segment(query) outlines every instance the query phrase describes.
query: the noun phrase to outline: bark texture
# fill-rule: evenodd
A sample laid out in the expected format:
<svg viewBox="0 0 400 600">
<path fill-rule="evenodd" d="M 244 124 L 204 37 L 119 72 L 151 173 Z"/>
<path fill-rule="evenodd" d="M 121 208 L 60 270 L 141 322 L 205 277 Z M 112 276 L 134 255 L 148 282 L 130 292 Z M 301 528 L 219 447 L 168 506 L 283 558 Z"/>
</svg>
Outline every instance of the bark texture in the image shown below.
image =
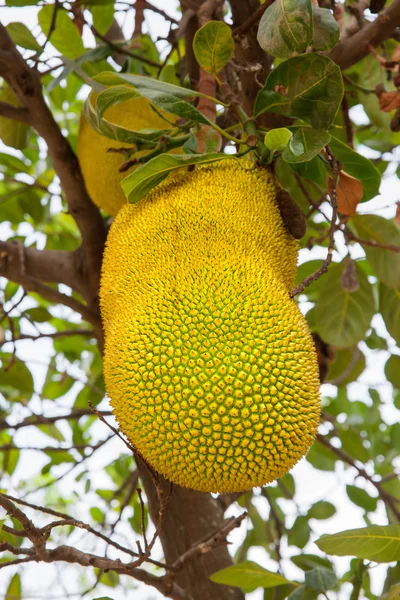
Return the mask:
<svg viewBox="0 0 400 600">
<path fill-rule="evenodd" d="M 223 510 L 221 504 L 209 494 L 198 492 L 177 486 L 174 486 L 171 498 L 167 508 L 160 536 L 167 564 L 172 564 L 183 554 L 198 542 L 223 526 L 224 520 Z M 209 577 L 212 573 L 232 565 L 232 559 L 226 545 L 222 545 L 209 553 L 186 564 L 176 578 L 176 582 L 188 595 L 188 600 L 244 600 L 245 596 L 239 588 L 216 584 L 210 581 Z M 159 511 L 159 502 L 154 484 L 147 468 L 142 465 L 138 464 L 139 469 L 148 500 L 149 509 L 153 522 L 157 523 Z M 169 483 L 162 479 L 162 484 L 165 495 L 168 495 Z"/>
</svg>

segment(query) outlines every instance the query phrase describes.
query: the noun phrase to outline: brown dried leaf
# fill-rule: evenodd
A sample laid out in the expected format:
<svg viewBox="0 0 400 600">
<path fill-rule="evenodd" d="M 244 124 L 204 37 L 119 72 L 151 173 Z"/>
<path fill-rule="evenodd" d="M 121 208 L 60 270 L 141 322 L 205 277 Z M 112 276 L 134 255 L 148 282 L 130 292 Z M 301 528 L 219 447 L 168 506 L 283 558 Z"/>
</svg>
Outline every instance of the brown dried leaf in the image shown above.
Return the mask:
<svg viewBox="0 0 400 600">
<path fill-rule="evenodd" d="M 336 191 L 338 211 L 344 215 L 353 215 L 356 213 L 357 207 L 363 195 L 363 188 L 361 182 L 344 171 L 340 171 Z M 333 182 L 332 178 L 328 178 L 328 191 L 331 196 Z"/>
<path fill-rule="evenodd" d="M 379 96 L 379 105 L 381 110 L 388 113 L 393 111 L 400 107 L 400 91 L 393 91 L 391 92 L 382 92 Z"/>
</svg>

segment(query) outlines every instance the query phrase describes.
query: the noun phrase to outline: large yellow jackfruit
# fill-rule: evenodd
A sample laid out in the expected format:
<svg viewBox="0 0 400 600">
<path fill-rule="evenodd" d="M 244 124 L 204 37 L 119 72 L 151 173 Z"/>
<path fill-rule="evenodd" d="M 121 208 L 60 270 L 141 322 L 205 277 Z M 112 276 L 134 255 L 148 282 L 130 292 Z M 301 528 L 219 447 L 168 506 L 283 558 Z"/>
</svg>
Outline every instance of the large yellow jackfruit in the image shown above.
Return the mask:
<svg viewBox="0 0 400 600">
<path fill-rule="evenodd" d="M 127 144 L 101 135 L 92 128 L 83 114 L 80 123 L 77 152 L 86 186 L 92 201 L 110 215 L 114 217 L 127 201 L 120 184 L 122 179 L 126 177 L 135 167 L 123 173 L 119 172 L 119 168 L 127 160 L 123 153 L 108 152 L 108 148 L 129 148 Z M 142 129 L 168 129 L 168 123 L 152 109 L 149 101 L 141 96 L 112 106 L 106 110 L 104 117 L 109 121 L 125 128 L 138 131 Z M 96 94 L 91 94 L 91 102 L 95 102 Z"/>
<path fill-rule="evenodd" d="M 276 188 L 267 172 L 229 160 L 188 173 L 178 173 L 153 190 L 136 205 L 125 205 L 111 227 L 104 258 L 101 289 L 101 306 L 106 336 L 105 381 L 114 412 L 122 430 L 152 467 L 176 484 L 202 491 L 220 492 L 239 491 L 262 485 L 282 476 L 306 453 L 314 438 L 319 420 L 319 382 L 316 356 L 312 339 L 305 320 L 289 293 L 295 278 L 298 243 L 287 231 L 275 202 Z"/>
</svg>

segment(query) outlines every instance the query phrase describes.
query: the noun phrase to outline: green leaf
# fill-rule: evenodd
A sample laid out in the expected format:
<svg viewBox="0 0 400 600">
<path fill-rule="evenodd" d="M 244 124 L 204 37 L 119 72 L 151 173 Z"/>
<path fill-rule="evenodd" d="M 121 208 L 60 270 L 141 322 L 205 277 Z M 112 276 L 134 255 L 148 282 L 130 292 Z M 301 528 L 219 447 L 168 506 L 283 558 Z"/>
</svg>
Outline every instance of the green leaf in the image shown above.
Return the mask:
<svg viewBox="0 0 400 600">
<path fill-rule="evenodd" d="M 135 88 L 141 95 L 145 95 L 146 91 L 158 92 L 162 94 L 172 95 L 181 98 L 209 97 L 202 93 L 148 77 L 138 75 L 122 73 L 116 73 L 107 71 L 96 75 L 93 79 L 97 82 L 107 86 L 115 86 L 125 82 Z"/>
<path fill-rule="evenodd" d="M 400 356 L 396 355 L 390 356 L 385 365 L 385 375 L 388 381 L 392 384 L 395 389 L 400 389 Z"/>
<path fill-rule="evenodd" d="M 312 42 L 311 44 L 316 51 L 324 51 L 329 50 L 335 46 L 339 40 L 340 34 L 340 29 L 332 13 L 329 9 L 312 6 L 313 14 L 313 18 L 314 30 Z"/>
<path fill-rule="evenodd" d="M 349 455 L 353 458 L 360 461 L 364 463 L 368 461 L 370 457 L 367 449 L 363 444 L 362 438 L 360 439 L 359 433 L 350 428 L 340 433 L 340 438 L 342 445 L 343 450 Z"/>
<path fill-rule="evenodd" d="M 310 570 L 305 573 L 305 584 L 310 588 L 320 592 L 325 592 L 335 587 L 337 583 L 337 579 L 335 573 L 330 569 L 323 567 L 317 567 Z"/>
<path fill-rule="evenodd" d="M 313 29 L 312 8 L 310 0 L 277 0 L 265 11 L 260 21 L 257 36 L 258 43 L 265 52 L 275 57 L 282 58 L 289 58 L 305 52 L 313 37 Z"/>
<path fill-rule="evenodd" d="M 392 524 L 384 526 L 374 525 L 369 527 L 349 530 L 331 535 L 324 535 L 316 541 L 317 546 L 323 551 L 329 554 L 340 556 L 355 556 L 358 558 L 379 562 L 391 562 L 400 560 L 400 524 Z"/>
<path fill-rule="evenodd" d="M 162 69 L 159 76 L 159 79 L 164 82 L 170 83 L 174 85 L 179 85 L 179 78 L 177 74 L 177 68 L 175 65 L 171 64 L 166 64 Z"/>
<path fill-rule="evenodd" d="M 393 220 L 388 220 L 380 216 L 366 214 L 352 216 L 351 223 L 359 239 L 375 242 L 379 244 L 389 244 L 400 246 L 400 230 Z M 373 247 L 364 245 L 363 248 L 370 264 L 377 277 L 387 286 L 393 289 L 400 288 L 400 253 L 395 252 L 377 247 Z"/>
<path fill-rule="evenodd" d="M 46 308 L 42 307 L 33 307 L 35 308 L 28 309 L 24 311 L 24 315 L 30 319 L 31 320 L 38 323 L 43 323 L 48 321 L 52 319 L 52 316 Z"/>
<path fill-rule="evenodd" d="M 369 159 L 359 154 L 350 148 L 344 143 L 332 135 L 330 143 L 330 147 L 333 153 L 338 160 L 343 163 L 344 169 L 347 173 L 360 181 L 363 187 L 363 196 L 361 201 L 365 201 L 375 197 L 379 192 L 381 180 L 381 174 Z"/>
<path fill-rule="evenodd" d="M 163 130 L 145 129 L 138 131 L 126 129 L 104 118 L 103 114 L 109 107 L 120 102 L 139 96 L 135 91 L 129 88 L 121 86 L 114 86 L 97 95 L 95 107 L 93 105 L 90 96 L 86 101 L 84 107 L 84 114 L 90 125 L 102 135 L 128 144 L 146 144 L 157 141 L 163 135 L 168 133 L 168 129 Z"/>
<path fill-rule="evenodd" d="M 372 512 L 376 510 L 377 506 L 377 498 L 372 497 L 364 490 L 353 485 L 346 485 L 346 491 L 349 498 L 353 503 L 362 508 L 367 512 Z"/>
<path fill-rule="evenodd" d="M 381 283 L 380 285 L 379 304 L 379 308 L 385 323 L 385 325 L 389 333 L 394 339 L 399 346 L 400 344 L 400 289 L 392 289 Z"/>
<path fill-rule="evenodd" d="M 91 10 L 93 21 L 93 26 L 100 34 L 104 35 L 109 29 L 113 21 L 114 15 L 114 0 L 107 0 L 107 2 L 103 4 L 94 2 L 91 2 L 92 7 Z"/>
<path fill-rule="evenodd" d="M 99 523 L 103 523 L 104 521 L 104 513 L 97 507 L 91 507 L 90 509 L 90 513 L 92 517 L 95 521 Z"/>
<path fill-rule="evenodd" d="M 375 313 L 375 300 L 372 287 L 360 266 L 356 264 L 356 270 L 359 287 L 356 291 L 350 292 L 343 288 L 340 281 L 347 261 L 330 265 L 328 272 L 323 278 L 323 283 L 320 290 L 320 295 L 316 303 L 315 315 L 318 331 L 324 341 L 340 348 L 350 346 L 364 339 L 372 318 Z"/>
<path fill-rule="evenodd" d="M 20 452 L 17 448 L 4 451 L 0 452 L 0 460 L 1 470 L 11 475 L 12 475 L 18 463 L 20 456 Z"/>
<path fill-rule="evenodd" d="M 270 131 L 266 133 L 264 140 L 264 144 L 271 153 L 271 161 L 272 159 L 272 155 L 276 152 L 283 152 L 286 148 L 293 134 L 289 129 L 285 128 L 277 128 Z"/>
<path fill-rule="evenodd" d="M 27 367 L 24 362 L 17 358 L 14 361 L 11 353 L 1 353 L 0 358 L 2 363 L 2 367 L 0 371 L 0 389 L 7 399 L 9 401 L 25 401 L 30 399 L 34 391 L 34 385 L 32 375 L 30 371 Z"/>
<path fill-rule="evenodd" d="M 307 554 L 301 554 L 296 556 L 292 556 L 290 560 L 299 568 L 303 570 L 303 571 L 307 571 L 319 566 L 322 566 L 331 570 L 332 566 L 327 558 L 321 556 L 305 553 Z"/>
<path fill-rule="evenodd" d="M 291 138 L 287 147 L 283 152 L 282 157 L 286 162 L 295 163 L 307 162 L 313 159 L 329 142 L 331 138 L 329 132 L 309 128 L 299 127 L 296 131 L 292 138 Z"/>
<path fill-rule="evenodd" d="M 209 21 L 196 32 L 193 41 L 193 50 L 197 61 L 202 68 L 215 76 L 228 62 L 233 54 L 234 46 L 234 41 L 232 35 L 231 28 L 226 23 L 219 21 Z"/>
<path fill-rule="evenodd" d="M 337 350 L 334 362 L 329 365 L 329 370 L 326 383 L 332 383 L 335 385 L 346 385 L 358 379 L 358 378 L 364 370 L 366 365 L 366 360 L 364 355 L 358 347 L 357 345 L 350 348 L 345 348 L 341 350 Z"/>
<path fill-rule="evenodd" d="M 255 117 L 266 111 L 278 112 L 287 116 L 301 118 L 316 129 L 328 129 L 335 119 L 343 96 L 343 83 L 340 68 L 327 57 L 315 53 L 311 53 L 290 59 L 280 64 L 271 72 L 266 81 L 264 88 L 258 92 L 253 113 Z"/>
<path fill-rule="evenodd" d="M 319 593 L 305 585 L 300 585 L 288 596 L 288 600 L 317 600 Z"/>
<path fill-rule="evenodd" d="M 302 549 L 307 543 L 310 537 L 310 530 L 309 521 L 308 517 L 302 516 L 296 517 L 296 519 L 292 527 L 288 533 L 288 539 L 287 541 L 289 545 L 294 545 Z"/>
<path fill-rule="evenodd" d="M 17 572 L 12 578 L 8 587 L 6 593 L 4 600 L 22 600 L 22 591 L 20 575 Z"/>
<path fill-rule="evenodd" d="M 320 520 L 328 519 L 332 517 L 336 513 L 336 509 L 334 505 L 327 501 L 318 501 L 309 509 L 308 513 L 308 517 Z"/>
<path fill-rule="evenodd" d="M 314 468 L 324 471 L 334 471 L 337 458 L 335 454 L 328 448 L 319 444 L 314 444 L 307 455 L 307 461 L 311 463 Z"/>
<path fill-rule="evenodd" d="M 163 154 L 152 159 L 132 172 L 129 176 L 122 180 L 121 185 L 128 200 L 132 203 L 136 203 L 154 187 L 160 183 L 174 170 L 191 165 L 200 164 L 208 164 L 229 158 L 236 158 L 232 155 L 227 155 L 220 153 L 209 153 L 211 154 L 191 155 L 171 155 Z"/>
<path fill-rule="evenodd" d="M 41 46 L 40 46 L 31 32 L 25 24 L 18 22 L 14 22 L 8 24 L 6 28 L 11 38 L 15 44 L 23 48 L 36 51 L 37 52 L 41 52 Z"/>
<path fill-rule="evenodd" d="M 27 146 L 30 127 L 23 123 L 12 119 L 8 119 L 4 117 L 0 117 L 0 138 L 3 142 L 5 144 L 16 149 L 23 149 Z M 20 104 L 16 97 L 10 88 L 6 87 L 0 90 L 0 100 L 14 106 L 20 106 Z"/>
<path fill-rule="evenodd" d="M 56 25 L 54 30 L 51 35 L 50 42 L 62 55 L 74 60 L 81 56 L 85 51 L 84 45 L 78 30 L 65 10 L 58 10 L 56 17 Z M 42 7 L 38 15 L 38 21 L 43 32 L 47 37 L 51 25 L 55 8 L 55 4 L 49 4 Z"/>
<path fill-rule="evenodd" d="M 5 5 L 8 7 L 16 7 L 29 6 L 33 6 L 39 4 L 40 0 L 6 0 Z"/>
<path fill-rule="evenodd" d="M 252 561 L 245 561 L 238 564 L 221 570 L 215 573 L 210 576 L 211 581 L 222 584 L 236 586 L 241 588 L 246 592 L 251 592 L 259 587 L 268 588 L 290 583 L 289 581 L 279 574 L 266 570 L 256 563 Z"/>
<path fill-rule="evenodd" d="M 169 93 L 161 92 L 158 90 L 144 87 L 140 89 L 136 88 L 133 90 L 125 86 L 112 86 L 111 88 L 101 93 L 97 99 L 96 105 L 102 106 L 105 105 L 103 112 L 112 105 L 129 99 L 138 96 L 146 97 L 150 101 L 159 108 L 169 113 L 175 114 L 182 118 L 205 124 L 211 124 L 209 120 L 205 117 L 191 104 L 182 98 L 185 96 L 179 96 Z M 168 83 L 162 82 L 164 85 L 179 89 L 178 87 Z M 91 103 L 89 99 L 87 102 L 88 110 L 90 110 Z M 98 103 L 101 95 L 100 104 Z"/>
</svg>

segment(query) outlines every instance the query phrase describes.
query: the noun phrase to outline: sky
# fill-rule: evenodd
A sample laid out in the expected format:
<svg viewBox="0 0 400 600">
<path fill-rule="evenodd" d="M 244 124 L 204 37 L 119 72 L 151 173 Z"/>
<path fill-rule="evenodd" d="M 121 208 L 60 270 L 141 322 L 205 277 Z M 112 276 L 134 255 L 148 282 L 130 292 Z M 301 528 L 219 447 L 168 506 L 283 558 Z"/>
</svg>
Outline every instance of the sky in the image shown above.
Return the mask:
<svg viewBox="0 0 400 600">
<path fill-rule="evenodd" d="M 329 520 L 311 522 L 317 533 L 314 538 L 326 533 L 331 533 L 348 528 L 365 526 L 361 510 L 348 501 L 344 483 L 354 483 L 354 470 L 350 468 L 345 470 L 341 464 L 335 473 L 316 471 L 304 458 L 292 471 L 296 484 L 296 500 L 304 512 L 317 500 L 329 500 L 337 506 L 337 513 Z M 362 349 L 367 356 L 367 368 L 359 383 L 351 384 L 349 392 L 350 399 L 361 399 L 367 396 L 367 387 L 377 386 L 385 401 L 384 416 L 388 423 L 398 421 L 399 413 L 391 405 L 391 385 L 385 382 L 383 367 L 388 355 L 384 352 L 380 353 L 378 360 L 363 344 Z M 53 351 L 50 341 L 43 339 L 37 342 L 26 341 L 18 346 L 19 356 L 27 360 L 35 379 L 35 389 L 39 390 L 43 383 L 48 363 Z M 373 200 L 361 205 L 360 212 L 379 214 L 388 218 L 395 215 L 395 202 L 400 199 L 399 180 L 389 173 L 382 181 L 381 194 Z M 42 583 L 50 577 L 51 566 L 45 565 L 26 566 L 27 577 L 24 598 L 66 599 L 66 591 L 55 581 L 51 597 L 38 593 L 43 590 Z M 105 466 L 125 449 L 118 440 L 113 440 L 97 453 L 92 461 L 87 461 L 95 471 L 96 487 L 108 484 L 108 477 L 103 470 Z M 37 7 L 0 8 L 0 19 L 3 25 L 15 21 L 23 21 L 35 35 L 37 28 Z M 25 478 L 30 466 L 38 471 L 38 453 L 25 453 L 12 479 L 17 494 L 18 481 Z M 160 16 L 147 11 L 147 26 L 153 39 L 168 34 L 168 27 Z M 16 443 L 24 445 L 48 444 L 48 439 L 24 428 L 16 437 Z M 274 571 L 277 567 L 262 548 L 252 548 L 248 558 Z M 151 588 L 138 584 L 138 588 L 131 597 L 137 600 L 153 600 L 164 597 Z M 179 18 L 175 0 L 153 0 L 153 4 Z M 373 592 L 379 593 L 385 568 L 379 566 L 374 569 L 372 580 Z M 230 536 L 232 550 L 236 549 L 244 538 L 247 525 L 243 524 L 240 530 L 235 530 Z M 78 581 L 72 582 L 78 571 L 68 566 L 61 566 L 63 577 L 67 576 L 70 586 L 80 590 Z M 110 595 L 115 600 L 124 600 L 126 596 L 104 586 L 97 589 L 93 596 Z M 300 263 L 314 258 L 324 258 L 324 252 L 317 249 L 312 251 L 302 250 L 300 254 Z M 302 572 L 289 561 L 283 561 L 286 577 L 301 578 Z M 64 480 L 60 487 L 67 495 L 75 484 L 76 473 Z M 377 513 L 372 516 L 374 524 L 386 524 L 383 506 L 379 502 Z M 1 570 L 0 575 L 0 596 L 11 576 L 11 570 Z M 86 505 L 82 507 L 82 512 L 88 514 L 90 506 L 95 505 L 97 496 L 90 492 L 86 497 Z M 373 323 L 379 334 L 387 336 L 381 317 L 375 316 Z M 354 107 L 351 111 L 351 116 L 361 122 L 366 118 L 361 107 Z M 349 560 L 336 558 L 335 562 L 340 574 L 345 571 Z M 340 237 L 337 241 L 338 252 L 335 256 L 336 261 L 347 252 Z M 59 401 L 67 407 L 72 395 L 78 389 L 75 385 L 72 391 Z M 247 595 L 248 600 L 262 600 L 262 590 Z M 267 516 L 262 499 L 255 501 L 262 516 Z M 336 390 L 332 386 L 323 385 L 323 394 L 328 395 Z M 369 157 L 375 154 L 367 148 L 358 148 L 360 152 Z M 303 550 L 318 553 L 316 546 L 312 542 Z M 68 308 L 56 309 L 59 316 L 71 314 Z M 353 259 L 362 256 L 362 250 L 355 248 L 352 252 Z M 131 33 L 132 23 L 126 23 L 123 27 L 125 34 Z M 10 234 L 6 227 L 1 227 L 0 237 L 6 237 Z M 234 505 L 227 516 L 237 514 L 241 509 Z M 391 169 L 393 173 L 400 158 L 399 151 Z M 157 545 L 154 558 L 161 557 L 161 548 Z M 294 505 L 287 502 L 284 510 L 291 511 Z M 73 375 L 83 378 L 81 372 L 75 372 L 71 366 Z M 344 593 L 349 594 L 352 587 L 348 584 Z M 105 434 L 99 423 L 99 436 Z M 119 534 L 124 538 L 125 532 L 119 530 Z M 303 304 L 302 310 L 307 310 L 307 305 Z M 282 551 L 284 555 L 287 549 L 283 546 Z M 292 546 L 291 554 L 297 553 Z M 366 484 L 365 489 L 371 491 Z M 333 600 L 333 595 L 327 594 Z"/>
</svg>

